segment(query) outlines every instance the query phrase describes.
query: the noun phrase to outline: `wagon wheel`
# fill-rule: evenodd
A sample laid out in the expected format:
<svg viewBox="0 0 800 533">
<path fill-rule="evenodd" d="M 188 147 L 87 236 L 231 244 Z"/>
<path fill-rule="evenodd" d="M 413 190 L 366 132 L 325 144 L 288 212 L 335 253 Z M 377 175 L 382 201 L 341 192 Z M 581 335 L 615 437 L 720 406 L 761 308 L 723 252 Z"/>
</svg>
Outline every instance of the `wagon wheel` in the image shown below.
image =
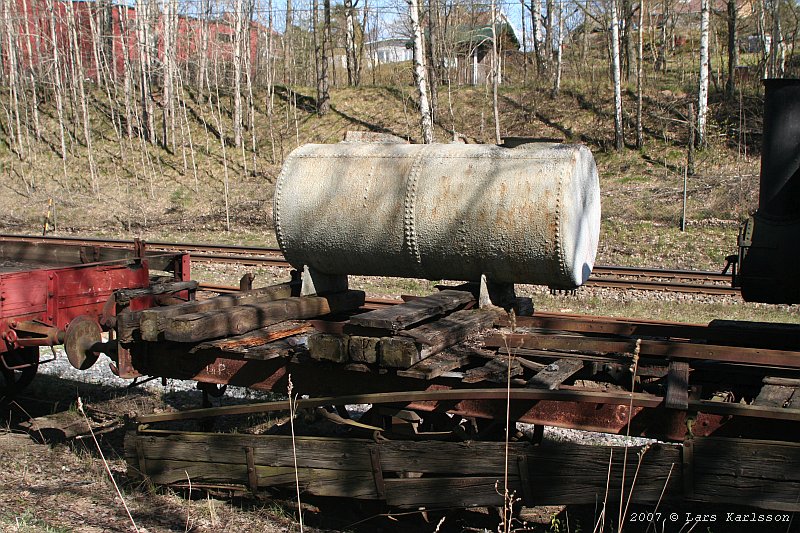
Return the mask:
<svg viewBox="0 0 800 533">
<path fill-rule="evenodd" d="M 38 347 L 29 347 L 15 350 L 2 355 L 3 359 L 0 363 L 0 402 L 13 397 L 30 384 L 38 369 L 39 355 L 39 351 Z M 23 366 L 25 367 L 16 369 L 7 367 L 17 367 Z"/>
</svg>

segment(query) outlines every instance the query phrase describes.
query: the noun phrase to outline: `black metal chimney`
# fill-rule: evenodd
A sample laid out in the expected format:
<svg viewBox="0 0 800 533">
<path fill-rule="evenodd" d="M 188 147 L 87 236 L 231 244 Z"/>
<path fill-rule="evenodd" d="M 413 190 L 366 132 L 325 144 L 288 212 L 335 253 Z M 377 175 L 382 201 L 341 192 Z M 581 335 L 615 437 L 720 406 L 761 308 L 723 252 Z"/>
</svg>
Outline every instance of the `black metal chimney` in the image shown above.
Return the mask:
<svg viewBox="0 0 800 533">
<path fill-rule="evenodd" d="M 764 218 L 776 220 L 797 219 L 800 215 L 800 79 L 765 79 L 764 83 L 765 89 L 761 167 L 761 175 L 758 214 Z"/>
</svg>

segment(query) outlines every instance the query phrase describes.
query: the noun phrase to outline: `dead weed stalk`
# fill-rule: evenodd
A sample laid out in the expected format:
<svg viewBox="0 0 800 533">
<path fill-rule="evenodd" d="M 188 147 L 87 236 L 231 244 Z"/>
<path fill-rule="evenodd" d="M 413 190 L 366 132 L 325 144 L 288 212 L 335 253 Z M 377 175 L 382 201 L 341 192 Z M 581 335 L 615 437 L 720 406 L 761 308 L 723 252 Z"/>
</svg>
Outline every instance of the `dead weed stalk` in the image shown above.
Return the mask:
<svg viewBox="0 0 800 533">
<path fill-rule="evenodd" d="M 291 378 L 291 373 L 288 376 L 288 386 L 287 386 L 290 408 L 290 414 L 289 418 L 292 440 L 292 447 L 296 488 L 296 495 L 298 507 L 298 515 L 300 532 L 303 533 L 304 529 L 302 510 L 300 493 L 299 474 L 297 463 L 297 456 L 295 436 L 295 431 L 293 422 L 296 415 L 297 405 L 297 398 L 292 396 L 293 388 L 293 384 Z"/>
<path fill-rule="evenodd" d="M 89 419 L 84 409 L 82 400 L 79 396 L 77 399 L 77 406 L 78 410 L 84 418 L 86 422 L 97 450 L 102 460 L 105 470 L 108 475 L 125 510 L 134 531 L 139 532 L 139 529 L 134 520 L 127 504 L 115 479 L 112 474 L 110 467 L 103 453 L 92 427 Z"/>
</svg>

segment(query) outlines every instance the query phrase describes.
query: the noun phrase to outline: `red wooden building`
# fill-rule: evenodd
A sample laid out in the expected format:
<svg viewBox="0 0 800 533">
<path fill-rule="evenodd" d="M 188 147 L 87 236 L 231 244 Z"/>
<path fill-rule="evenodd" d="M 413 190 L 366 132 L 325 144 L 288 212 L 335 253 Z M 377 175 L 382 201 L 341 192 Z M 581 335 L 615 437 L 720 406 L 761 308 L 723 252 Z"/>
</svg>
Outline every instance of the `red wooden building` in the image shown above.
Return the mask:
<svg viewBox="0 0 800 533">
<path fill-rule="evenodd" d="M 137 9 L 126 5 L 113 5 L 109 2 L 46 0 L 16 0 L 10 7 L 9 17 L 3 17 L 11 20 L 12 47 L 7 40 L 0 45 L 4 74 L 9 75 L 10 59 L 14 58 L 19 71 L 50 69 L 54 61 L 53 44 L 58 48 L 59 61 L 69 75 L 77 65 L 77 57 L 72 55 L 73 43 L 77 42 L 84 77 L 97 80 L 98 76 L 98 63 L 110 65 L 110 75 L 120 77 L 124 76 L 126 60 L 130 67 L 140 63 L 139 36 L 137 29 Z M 197 67 L 203 54 L 204 28 L 207 36 L 205 54 L 211 69 L 215 60 L 222 70 L 232 62 L 234 53 L 234 18 L 231 13 L 218 18 L 204 19 L 182 15 L 176 17 L 175 55 L 178 67 L 186 71 Z M 166 18 L 161 11 L 150 18 L 151 60 L 155 70 L 164 58 L 164 33 Z M 250 64 L 255 68 L 260 43 L 264 41 L 266 27 L 255 22 L 250 22 L 249 29 Z"/>
</svg>

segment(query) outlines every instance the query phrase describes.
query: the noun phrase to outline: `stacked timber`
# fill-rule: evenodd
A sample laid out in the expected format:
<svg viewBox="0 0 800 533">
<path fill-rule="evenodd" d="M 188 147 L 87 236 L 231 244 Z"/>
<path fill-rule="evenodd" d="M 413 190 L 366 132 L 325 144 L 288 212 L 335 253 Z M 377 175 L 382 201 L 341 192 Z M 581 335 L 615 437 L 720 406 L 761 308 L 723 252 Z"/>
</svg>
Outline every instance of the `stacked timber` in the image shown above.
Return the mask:
<svg viewBox="0 0 800 533">
<path fill-rule="evenodd" d="M 279 339 L 274 326 L 284 323 L 354 310 L 362 306 L 365 300 L 364 291 L 347 290 L 320 296 L 292 296 L 295 287 L 290 282 L 222 296 L 200 301 L 194 301 L 136 312 L 125 313 L 125 318 L 120 322 L 119 335 L 121 342 L 144 341 L 150 342 L 167 341 L 183 343 L 200 343 L 225 337 L 251 335 L 244 342 L 252 345 L 257 338 L 265 342 Z M 298 325 L 291 323 L 279 330 L 298 332 Z"/>
<path fill-rule="evenodd" d="M 308 338 L 308 348 L 312 358 L 343 363 L 377 364 L 386 368 L 407 369 L 442 351 L 492 327 L 504 312 L 501 308 L 491 307 L 472 309 L 475 304 L 474 296 L 469 292 L 457 290 L 445 290 L 431 295 L 413 299 L 405 303 L 368 312 L 351 317 L 343 326 L 341 333 L 317 333 Z"/>
</svg>

